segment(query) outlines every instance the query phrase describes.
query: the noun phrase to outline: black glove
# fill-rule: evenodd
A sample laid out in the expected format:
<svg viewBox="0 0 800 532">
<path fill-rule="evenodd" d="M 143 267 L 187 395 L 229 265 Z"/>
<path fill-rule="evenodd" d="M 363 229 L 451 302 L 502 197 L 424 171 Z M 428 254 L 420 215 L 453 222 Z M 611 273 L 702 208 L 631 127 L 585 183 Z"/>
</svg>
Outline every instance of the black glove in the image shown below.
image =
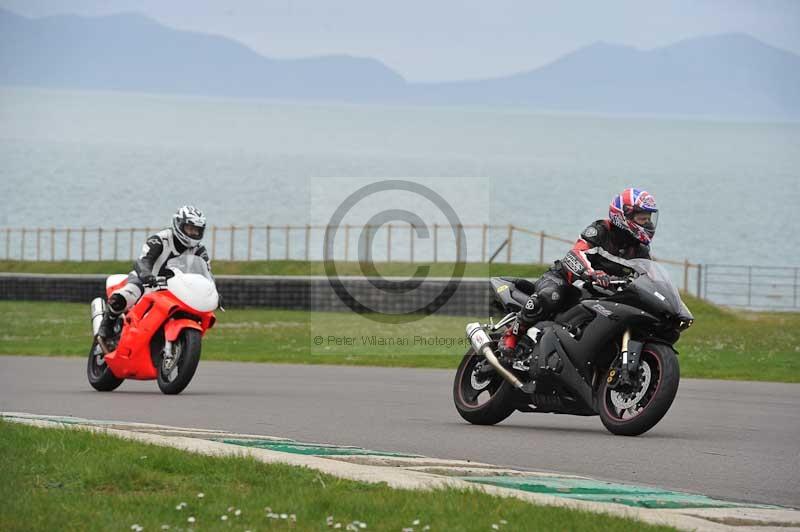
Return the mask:
<svg viewBox="0 0 800 532">
<path fill-rule="evenodd" d="M 591 282 L 607 290 L 611 285 L 611 277 L 603 270 L 593 272 L 589 275 Z"/>
<path fill-rule="evenodd" d="M 142 283 L 145 287 L 152 287 L 156 286 L 158 282 L 156 276 L 151 273 L 151 274 L 144 275 L 141 279 Z"/>
</svg>

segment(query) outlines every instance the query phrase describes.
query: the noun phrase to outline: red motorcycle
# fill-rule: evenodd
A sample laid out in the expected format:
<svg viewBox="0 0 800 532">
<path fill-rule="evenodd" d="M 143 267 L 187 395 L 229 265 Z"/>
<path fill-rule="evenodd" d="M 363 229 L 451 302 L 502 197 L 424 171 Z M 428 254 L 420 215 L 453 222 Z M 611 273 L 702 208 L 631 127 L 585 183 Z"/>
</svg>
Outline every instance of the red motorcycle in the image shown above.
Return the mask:
<svg viewBox="0 0 800 532">
<path fill-rule="evenodd" d="M 219 297 L 213 277 L 204 259 L 191 255 L 182 255 L 169 261 L 167 267 L 173 276 L 157 277 L 157 287 L 147 289 L 139 301 L 114 324 L 112 338 L 102 339 L 97 334 L 106 306 L 106 298 L 97 298 L 91 302 L 94 341 L 88 357 L 87 374 L 90 385 L 98 391 L 113 391 L 126 379 L 149 380 L 156 379 L 160 390 L 165 394 L 177 394 L 184 390 L 195 374 L 201 356 L 201 341 L 206 331 L 215 325 L 216 318 L 213 311 L 219 306 Z M 108 296 L 127 282 L 127 275 L 113 275 L 108 277 L 105 288 Z"/>
</svg>

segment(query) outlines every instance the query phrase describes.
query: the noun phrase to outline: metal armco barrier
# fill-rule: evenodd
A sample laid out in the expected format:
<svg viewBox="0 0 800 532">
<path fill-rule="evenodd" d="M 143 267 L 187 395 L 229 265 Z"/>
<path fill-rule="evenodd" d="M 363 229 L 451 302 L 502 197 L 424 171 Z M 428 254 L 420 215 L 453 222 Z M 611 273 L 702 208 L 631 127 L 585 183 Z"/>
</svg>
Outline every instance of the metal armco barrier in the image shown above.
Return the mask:
<svg viewBox="0 0 800 532">
<path fill-rule="evenodd" d="M 326 277 L 310 276 L 216 276 L 217 285 L 226 307 L 237 308 L 251 307 L 311 311 L 351 311 L 334 291 Z M 89 304 L 93 298 L 105 295 L 105 275 L 64 275 L 0 273 L 0 300 L 20 300 L 53 301 L 86 303 L 87 321 Z M 343 287 L 354 297 L 376 311 L 395 314 L 413 312 L 438 296 L 450 279 L 434 278 L 425 279 L 420 287 L 415 289 L 416 281 L 393 282 L 341 277 Z M 484 279 L 462 279 L 458 289 L 437 314 L 484 317 L 488 315 L 493 297 L 489 283 Z"/>
</svg>

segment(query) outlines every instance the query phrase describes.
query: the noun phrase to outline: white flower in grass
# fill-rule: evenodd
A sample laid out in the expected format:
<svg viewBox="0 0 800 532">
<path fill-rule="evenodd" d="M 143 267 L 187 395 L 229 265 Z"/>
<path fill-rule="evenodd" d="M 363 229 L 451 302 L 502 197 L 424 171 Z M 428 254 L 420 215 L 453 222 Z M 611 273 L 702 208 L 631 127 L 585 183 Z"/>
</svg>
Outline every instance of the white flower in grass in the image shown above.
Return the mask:
<svg viewBox="0 0 800 532">
<path fill-rule="evenodd" d="M 501 525 L 505 525 L 508 524 L 507 520 L 501 519 L 500 522 Z"/>
<path fill-rule="evenodd" d="M 162 524 L 164 525 L 161 525 L 161 530 L 169 530 L 170 528 L 170 526 L 166 524 Z"/>
<path fill-rule="evenodd" d="M 143 527 L 137 524 L 134 524 L 129 528 L 135 532 L 141 532 L 143 529 Z"/>
<path fill-rule="evenodd" d="M 402 532 L 414 532 L 414 528 L 410 527 L 407 527 L 402 529 Z"/>
<path fill-rule="evenodd" d="M 335 529 L 340 529 L 342 525 L 340 524 L 342 523 L 335 523 L 333 527 Z"/>
<path fill-rule="evenodd" d="M 293 522 L 296 522 L 297 520 L 296 514 L 290 514 L 289 516 L 289 520 Z"/>
<path fill-rule="evenodd" d="M 203 492 L 199 492 L 197 495 L 197 498 L 201 498 L 200 499 L 204 498 L 205 494 Z"/>
<path fill-rule="evenodd" d="M 499 530 L 499 525 L 495 523 L 494 522 L 491 526 L 492 529 L 495 530 Z"/>
<path fill-rule="evenodd" d="M 234 515 L 236 516 L 240 516 L 242 512 L 241 509 L 237 509 L 234 511 Z"/>
<path fill-rule="evenodd" d="M 364 522 L 359 522 L 359 528 L 364 529 L 368 528 L 367 527 L 367 524 Z"/>
<path fill-rule="evenodd" d="M 412 525 L 416 526 L 420 524 L 420 520 L 419 519 L 415 519 L 412 523 Z"/>
<path fill-rule="evenodd" d="M 231 506 L 227 508 L 227 512 L 231 512 L 236 508 L 232 506 Z"/>
<path fill-rule="evenodd" d="M 280 518 L 283 519 L 288 519 L 288 514 L 284 513 L 282 513 L 281 515 L 280 513 Z"/>
<path fill-rule="evenodd" d="M 195 523 L 196 522 L 196 518 L 194 516 L 190 516 L 189 518 L 188 516 L 187 522 L 191 523 Z"/>
<path fill-rule="evenodd" d="M 431 527 L 429 526 L 431 525 L 426 525 L 421 529 L 424 531 L 429 531 Z"/>
<path fill-rule="evenodd" d="M 334 522 L 334 517 L 332 516 L 328 516 L 326 519 L 327 526 L 332 526 Z"/>
</svg>

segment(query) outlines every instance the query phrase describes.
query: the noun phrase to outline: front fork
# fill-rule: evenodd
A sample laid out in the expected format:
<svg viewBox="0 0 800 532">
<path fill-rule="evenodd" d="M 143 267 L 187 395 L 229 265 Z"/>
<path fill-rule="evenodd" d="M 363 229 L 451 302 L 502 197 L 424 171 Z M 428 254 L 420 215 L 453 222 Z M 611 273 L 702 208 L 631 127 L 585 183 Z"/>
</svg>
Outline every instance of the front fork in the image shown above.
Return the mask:
<svg viewBox="0 0 800 532">
<path fill-rule="evenodd" d="M 607 378 L 608 387 L 613 389 L 620 385 L 629 385 L 634 384 L 631 380 L 631 376 L 638 375 L 641 354 L 644 343 L 636 340 L 631 339 L 631 334 L 630 329 L 626 329 L 622 338 L 620 362 L 618 368 L 612 367 Z"/>
</svg>

